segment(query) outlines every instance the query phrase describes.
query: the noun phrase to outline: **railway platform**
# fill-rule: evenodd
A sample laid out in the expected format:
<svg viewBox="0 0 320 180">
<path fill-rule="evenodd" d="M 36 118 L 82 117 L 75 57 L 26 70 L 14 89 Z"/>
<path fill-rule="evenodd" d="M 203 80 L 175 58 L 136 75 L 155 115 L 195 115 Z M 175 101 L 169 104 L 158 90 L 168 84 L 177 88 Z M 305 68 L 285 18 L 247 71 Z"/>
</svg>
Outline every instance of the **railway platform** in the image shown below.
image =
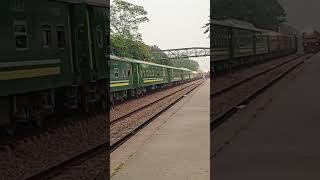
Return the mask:
<svg viewBox="0 0 320 180">
<path fill-rule="evenodd" d="M 210 92 L 210 81 L 208 80 L 183 98 L 176 104 L 161 115 L 146 127 L 139 132 L 124 144 L 111 153 L 111 180 L 164 180 L 162 179 L 170 180 L 205 180 L 209 179 L 209 175 L 210 165 L 209 161 L 210 155 L 209 145 L 210 141 L 208 135 L 210 131 L 209 125 L 209 109 L 210 100 L 209 96 Z"/>
<path fill-rule="evenodd" d="M 317 138 L 320 137 L 320 85 L 319 81 L 320 73 L 320 57 L 319 53 L 313 56 L 302 65 L 289 74 L 283 79 L 259 96 L 250 104 L 245 107 L 226 122 L 211 132 L 211 179 L 222 180 L 231 180 L 235 179 L 242 180 L 268 180 L 272 179 L 276 180 L 315 179 L 319 179 L 320 145 Z"/>
</svg>

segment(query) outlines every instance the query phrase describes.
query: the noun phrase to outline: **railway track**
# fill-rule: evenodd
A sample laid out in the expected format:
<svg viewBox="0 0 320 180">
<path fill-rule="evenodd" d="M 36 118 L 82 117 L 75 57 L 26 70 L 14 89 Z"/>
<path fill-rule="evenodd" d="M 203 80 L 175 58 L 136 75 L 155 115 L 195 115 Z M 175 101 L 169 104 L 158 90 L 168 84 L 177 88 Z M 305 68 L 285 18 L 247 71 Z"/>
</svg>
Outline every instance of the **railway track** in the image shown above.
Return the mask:
<svg viewBox="0 0 320 180">
<path fill-rule="evenodd" d="M 134 111 L 116 120 L 112 121 L 110 129 L 111 138 L 110 143 L 110 151 L 112 152 L 146 126 L 150 123 L 161 114 L 167 110 L 175 104 L 185 96 L 201 85 L 206 81 L 200 80 L 190 85 L 172 93 L 172 94 L 157 100 L 156 101 Z"/>
<path fill-rule="evenodd" d="M 105 115 L 98 113 L 100 114 L 92 114 L 89 116 L 84 116 L 80 121 L 74 121 L 68 120 L 68 123 L 62 127 L 57 127 L 46 132 L 14 141 L 9 144 L 0 145 L 0 169 L 0 179 L 16 180 L 17 179 L 50 179 L 56 175 L 66 170 L 66 165 L 73 166 L 68 162 L 75 162 L 75 159 L 85 159 L 80 157 L 85 157 L 88 150 L 93 153 L 92 149 L 96 149 L 97 145 L 101 146 L 108 140 L 106 131 L 107 127 L 107 123 L 104 123 Z M 98 168 L 94 171 L 98 173 Z M 78 178 L 70 178 L 74 180 Z"/>
<path fill-rule="evenodd" d="M 299 58 L 301 58 L 301 56 L 298 56 L 291 58 L 282 62 L 275 64 L 272 65 L 259 72 L 252 75 L 246 78 L 240 80 L 230 85 L 220 89 L 216 91 L 212 91 L 214 92 L 210 94 L 210 98 L 216 97 L 222 95 L 227 92 L 233 89 L 242 84 L 251 80 L 253 80 L 252 79 L 265 74 L 288 63 L 295 60 Z"/>
<path fill-rule="evenodd" d="M 149 117 L 147 121 L 138 126 L 133 128 L 132 132 L 123 137 L 116 142 L 111 144 L 111 142 L 106 142 L 96 146 L 89 150 L 79 154 L 67 160 L 57 164 L 30 177 L 26 179 L 28 180 L 49 179 L 53 179 L 59 176 L 63 177 L 63 173 L 67 172 L 70 168 L 78 166 L 81 167 L 78 169 L 85 169 L 80 165 L 90 161 L 91 161 L 95 158 L 100 157 L 107 156 L 118 147 L 151 122 L 158 116 L 180 100 L 187 94 L 191 92 L 205 82 L 203 81 L 196 81 L 195 83 L 183 88 L 178 91 L 176 91 L 168 96 L 156 101 L 156 102 L 147 105 L 134 112 L 132 112 L 122 117 L 122 119 L 126 117 L 130 117 L 130 116 L 142 111 L 153 105 L 159 103 L 162 99 L 162 101 L 169 98 L 173 100 L 168 105 L 167 103 L 165 108 L 161 109 L 161 111 L 156 113 Z M 112 124 L 119 123 L 123 122 L 121 120 L 117 120 L 112 122 Z M 67 177 L 75 177 L 71 175 L 69 173 Z M 177 95 L 174 97 L 172 96 Z M 105 174 L 109 175 L 108 173 Z"/>
<path fill-rule="evenodd" d="M 54 166 L 33 176 L 26 179 L 27 180 L 32 180 L 47 179 L 51 179 L 55 178 L 63 173 L 63 172 L 68 170 L 68 168 L 73 167 L 80 164 L 90 160 L 100 155 L 105 155 L 107 156 L 109 152 L 109 142 L 100 145 L 90 150 L 80 154 L 68 160 Z M 73 177 L 72 180 L 75 177 L 69 174 L 66 176 Z M 107 170 L 107 164 L 105 164 L 106 168 Z M 110 174 L 106 172 L 105 174 Z M 91 178 L 94 179 L 94 177 Z"/>
<path fill-rule="evenodd" d="M 144 105 L 143 106 L 133 110 L 123 115 L 122 115 L 119 117 L 113 119 L 109 119 L 111 120 L 110 123 L 111 125 L 116 123 L 117 122 L 122 120 L 140 111 L 151 106 L 152 105 L 157 103 L 169 97 L 169 96 L 173 96 L 173 95 L 182 91 L 188 88 L 194 84 L 189 84 L 185 86 L 180 89 L 173 91 L 171 94 L 163 96 L 163 97 L 158 98 L 154 101 L 148 103 Z"/>
<path fill-rule="evenodd" d="M 307 54 L 283 62 L 278 65 L 273 66 L 268 68 L 249 77 L 239 81 L 231 85 L 211 94 L 210 96 L 212 104 L 211 105 L 211 115 L 210 130 L 212 131 L 228 120 L 229 118 L 237 112 L 243 107 L 248 104 L 260 94 L 293 70 L 297 67 L 304 63 L 305 60 L 311 58 L 313 54 Z M 224 106 L 221 110 L 217 110 L 219 105 Z M 239 96 L 240 93 L 245 94 L 244 97 Z M 237 99 L 233 101 L 232 99 Z"/>
</svg>

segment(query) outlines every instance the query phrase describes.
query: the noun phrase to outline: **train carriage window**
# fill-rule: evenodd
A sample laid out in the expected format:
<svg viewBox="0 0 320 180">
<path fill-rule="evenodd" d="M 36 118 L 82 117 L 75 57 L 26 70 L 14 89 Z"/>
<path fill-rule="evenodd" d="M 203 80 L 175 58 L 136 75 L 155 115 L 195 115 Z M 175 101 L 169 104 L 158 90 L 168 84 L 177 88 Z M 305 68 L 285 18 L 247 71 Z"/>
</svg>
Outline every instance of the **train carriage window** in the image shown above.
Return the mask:
<svg viewBox="0 0 320 180">
<path fill-rule="evenodd" d="M 114 74 L 115 78 L 118 78 L 119 76 L 119 69 L 118 68 L 114 68 Z"/>
<path fill-rule="evenodd" d="M 65 37 L 65 31 L 64 26 L 57 26 L 57 31 L 56 29 L 57 37 L 57 47 L 61 49 L 65 48 L 65 43 L 66 45 L 65 40 L 66 42 Z"/>
<path fill-rule="evenodd" d="M 15 40 L 16 50 L 27 50 L 28 48 L 28 34 L 27 23 L 24 21 L 15 21 L 14 24 L 14 36 Z"/>
<path fill-rule="evenodd" d="M 13 0 L 12 3 L 12 9 L 16 11 L 24 11 L 25 5 L 25 4 L 24 0 Z"/>
<path fill-rule="evenodd" d="M 127 72 L 128 77 L 130 77 L 131 76 L 131 72 L 130 68 Z"/>
<path fill-rule="evenodd" d="M 52 42 L 51 27 L 50 25 L 42 25 L 41 29 L 42 43 L 42 47 L 45 48 L 51 48 L 52 46 Z"/>
</svg>

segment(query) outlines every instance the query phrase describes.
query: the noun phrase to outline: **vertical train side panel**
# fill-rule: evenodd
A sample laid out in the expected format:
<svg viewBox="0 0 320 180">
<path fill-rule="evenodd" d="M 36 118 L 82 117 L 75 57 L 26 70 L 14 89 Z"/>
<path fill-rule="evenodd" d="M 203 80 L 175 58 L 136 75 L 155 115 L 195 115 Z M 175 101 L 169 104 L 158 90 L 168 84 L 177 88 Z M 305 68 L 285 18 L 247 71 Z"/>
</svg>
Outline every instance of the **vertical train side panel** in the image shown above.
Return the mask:
<svg viewBox="0 0 320 180">
<path fill-rule="evenodd" d="M 105 87 L 105 82 L 107 81 L 108 69 L 107 60 L 105 56 L 106 50 L 106 19 L 105 15 L 106 8 L 91 6 L 84 4 L 74 4 L 70 6 L 70 20 L 72 36 L 73 49 L 74 79 L 74 85 L 78 87 L 80 98 L 80 104 L 86 111 L 90 111 L 89 108 L 93 105 L 98 105 L 101 101 L 104 105 L 107 100 L 107 92 L 103 90 Z"/>
<path fill-rule="evenodd" d="M 70 5 L 70 16 L 72 32 L 71 35 L 72 35 L 73 51 L 74 58 L 73 59 L 76 78 L 75 81 L 76 84 L 83 84 L 89 81 L 92 77 L 93 63 L 92 50 L 90 38 L 91 38 L 89 29 L 88 28 L 89 26 L 87 17 L 88 13 L 88 10 L 86 5 L 79 4 Z"/>
<path fill-rule="evenodd" d="M 108 12 L 108 8 L 98 7 L 89 7 L 88 11 L 89 15 L 89 22 L 91 29 L 91 43 L 93 67 L 93 77 L 96 81 L 96 87 L 95 97 L 98 102 L 102 102 L 105 107 L 109 100 L 108 93 L 109 92 L 105 90 L 106 88 L 107 78 L 109 74 L 109 69 L 107 61 L 106 54 L 110 54 L 107 51 L 107 40 L 109 39 L 106 34 L 107 30 L 107 20 L 106 22 Z M 131 76 L 131 69 L 129 73 L 128 76 Z"/>
<path fill-rule="evenodd" d="M 96 69 L 95 73 L 97 77 L 97 79 L 106 79 L 108 73 L 106 69 L 108 69 L 107 66 L 107 61 L 105 57 L 106 51 L 107 51 L 106 46 L 107 46 L 106 42 L 107 38 L 105 32 L 107 31 L 106 28 L 107 24 L 106 23 L 106 12 L 105 14 L 106 9 L 105 8 L 97 7 L 90 7 L 88 12 L 89 12 L 91 28 L 91 32 L 92 36 L 91 42 L 93 53 L 93 59 L 94 69 Z"/>
</svg>

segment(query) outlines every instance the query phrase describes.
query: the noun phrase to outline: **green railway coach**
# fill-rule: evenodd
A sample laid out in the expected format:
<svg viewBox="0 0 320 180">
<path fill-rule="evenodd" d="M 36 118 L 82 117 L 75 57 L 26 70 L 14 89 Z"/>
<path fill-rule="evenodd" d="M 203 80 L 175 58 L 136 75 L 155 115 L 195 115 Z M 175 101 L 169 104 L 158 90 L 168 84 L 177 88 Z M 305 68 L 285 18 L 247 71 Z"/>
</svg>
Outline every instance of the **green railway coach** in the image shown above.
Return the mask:
<svg viewBox="0 0 320 180">
<path fill-rule="evenodd" d="M 181 68 L 183 72 L 183 79 L 184 81 L 188 81 L 191 80 L 191 75 L 192 71 L 186 68 Z"/>
<path fill-rule="evenodd" d="M 110 68 L 110 92 L 119 91 L 124 90 L 131 89 L 135 88 L 133 84 L 133 78 L 132 71 L 133 67 L 135 64 L 133 60 L 126 59 L 122 58 L 114 57 L 116 56 L 111 56 L 110 61 L 111 59 Z"/>
<path fill-rule="evenodd" d="M 111 102 L 119 100 L 123 100 L 124 97 L 125 99 L 128 95 L 134 96 L 136 92 L 135 92 L 138 87 L 136 76 L 137 74 L 137 66 L 135 62 L 131 59 L 127 58 L 122 58 L 114 56 L 110 56 L 110 100 Z M 132 73 L 135 68 L 135 74 Z"/>
<path fill-rule="evenodd" d="M 183 82 L 188 81 L 192 79 L 191 74 L 193 72 L 185 68 L 179 68 L 148 62 L 127 58 L 118 57 L 114 56 L 110 56 L 110 102 L 118 101 L 122 101 L 129 96 L 134 96 L 138 97 L 141 96 L 149 90 L 157 89 L 162 88 Z"/>
<path fill-rule="evenodd" d="M 168 71 L 171 67 L 163 65 L 153 63 L 142 61 L 135 60 L 135 61 L 138 65 L 139 72 L 139 76 L 138 76 L 140 81 L 138 81 L 140 87 L 149 87 L 153 89 L 155 89 L 158 85 L 162 85 L 170 82 L 171 75 L 169 71 Z"/>
<path fill-rule="evenodd" d="M 212 48 L 211 53 L 212 57 L 211 64 L 211 70 L 215 73 L 222 72 L 233 68 L 266 60 L 291 54 L 297 52 L 297 47 L 294 42 L 297 42 L 297 36 L 293 34 L 280 33 L 255 27 L 254 25 L 248 22 L 247 22 L 229 18 L 225 19 L 217 20 L 212 19 L 211 22 L 213 29 L 210 35 L 211 37 L 211 46 Z"/>
<path fill-rule="evenodd" d="M 171 73 L 172 71 L 171 75 L 172 73 L 172 79 L 171 81 L 175 83 L 178 83 L 183 80 L 183 71 L 179 68 L 172 68 Z"/>
<path fill-rule="evenodd" d="M 108 3 L 102 0 L 45 0 L 41 1 L 33 0 L 3 0 L 0 7 L 1 17 L 0 31 L 1 37 L 0 50 L 1 48 L 0 61 L 0 105 L 2 109 L 0 112 L 0 126 L 14 122 L 19 122 L 34 121 L 38 123 L 46 116 L 60 110 L 67 109 L 84 108 L 87 112 L 90 107 L 107 99 L 107 94 L 104 86 L 108 76 L 107 59 L 105 58 L 107 33 L 106 35 L 106 18 L 108 13 L 107 9 Z"/>
</svg>

